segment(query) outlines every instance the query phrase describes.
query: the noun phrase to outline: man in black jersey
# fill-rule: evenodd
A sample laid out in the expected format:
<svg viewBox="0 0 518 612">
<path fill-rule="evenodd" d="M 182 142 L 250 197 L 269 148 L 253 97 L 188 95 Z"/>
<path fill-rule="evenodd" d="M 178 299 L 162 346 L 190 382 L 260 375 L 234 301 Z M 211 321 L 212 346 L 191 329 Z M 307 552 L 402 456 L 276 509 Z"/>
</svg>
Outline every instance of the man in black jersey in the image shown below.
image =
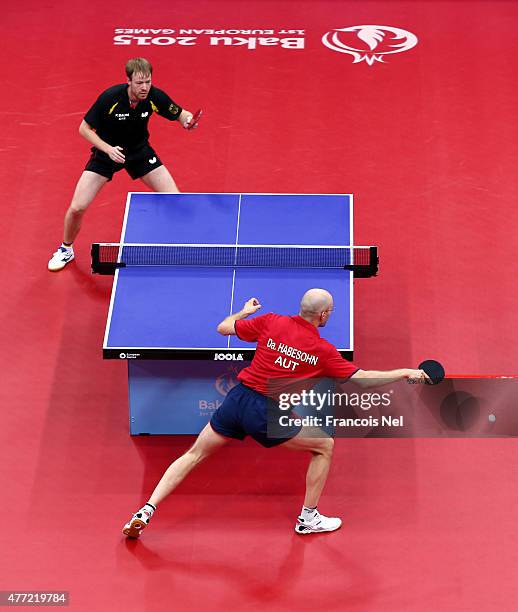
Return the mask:
<svg viewBox="0 0 518 612">
<path fill-rule="evenodd" d="M 165 92 L 151 85 L 152 67 L 148 61 L 142 58 L 128 60 L 126 66 L 127 84 L 115 85 L 104 91 L 86 114 L 78 132 L 93 145 L 90 158 L 78 182 L 69 208 L 65 216 L 63 243 L 53 255 L 48 264 L 48 270 L 59 271 L 74 259 L 73 242 L 78 234 L 85 211 L 105 184 L 112 179 L 114 173 L 124 168 L 133 179 L 140 179 L 155 192 L 179 192 L 171 175 L 149 143 L 148 123 L 153 112 L 171 121 L 178 120 L 185 129 L 189 128 L 193 114 L 177 105 Z"/>
</svg>

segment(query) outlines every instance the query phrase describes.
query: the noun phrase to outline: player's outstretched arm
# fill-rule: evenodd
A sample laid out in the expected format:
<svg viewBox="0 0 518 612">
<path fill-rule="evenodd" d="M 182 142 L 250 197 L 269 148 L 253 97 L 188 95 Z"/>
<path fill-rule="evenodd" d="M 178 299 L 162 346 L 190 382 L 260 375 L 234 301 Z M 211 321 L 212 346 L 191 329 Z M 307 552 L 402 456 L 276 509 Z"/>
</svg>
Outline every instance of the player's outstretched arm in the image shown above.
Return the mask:
<svg viewBox="0 0 518 612">
<path fill-rule="evenodd" d="M 96 132 L 87 122 L 83 120 L 79 128 L 79 133 L 91 144 L 108 155 L 112 161 L 119 163 L 124 163 L 125 158 L 122 147 L 118 146 L 111 146 L 99 137 Z"/>
<path fill-rule="evenodd" d="M 255 297 L 248 300 L 240 311 L 227 317 L 218 325 L 217 330 L 221 335 L 227 336 L 236 334 L 234 325 L 235 321 L 243 319 L 254 313 L 261 308 L 261 305 Z"/>
<path fill-rule="evenodd" d="M 377 387 L 402 380 L 406 380 L 412 383 L 423 383 L 430 379 L 423 370 L 409 369 L 397 369 L 395 370 L 386 371 L 364 370 L 359 370 L 349 378 L 350 380 L 364 388 Z"/>
</svg>

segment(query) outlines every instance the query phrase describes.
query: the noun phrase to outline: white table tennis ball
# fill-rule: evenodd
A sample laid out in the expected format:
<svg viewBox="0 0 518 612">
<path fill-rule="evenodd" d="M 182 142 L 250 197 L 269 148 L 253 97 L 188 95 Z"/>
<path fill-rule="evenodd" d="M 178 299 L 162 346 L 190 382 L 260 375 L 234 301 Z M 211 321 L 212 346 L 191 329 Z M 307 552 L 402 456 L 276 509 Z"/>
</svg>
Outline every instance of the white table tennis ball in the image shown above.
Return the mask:
<svg viewBox="0 0 518 612">
<path fill-rule="evenodd" d="M 490 414 L 488 417 L 488 420 L 493 423 L 496 421 L 496 416 L 494 414 Z"/>
</svg>

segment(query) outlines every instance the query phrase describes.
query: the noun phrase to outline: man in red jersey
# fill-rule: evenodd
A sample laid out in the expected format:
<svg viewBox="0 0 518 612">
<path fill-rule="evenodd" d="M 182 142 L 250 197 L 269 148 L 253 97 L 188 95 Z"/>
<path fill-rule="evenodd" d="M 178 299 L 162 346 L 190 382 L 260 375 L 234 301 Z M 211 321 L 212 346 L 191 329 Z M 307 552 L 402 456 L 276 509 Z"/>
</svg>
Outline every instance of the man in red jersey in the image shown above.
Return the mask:
<svg viewBox="0 0 518 612">
<path fill-rule="evenodd" d="M 281 445 L 286 449 L 309 452 L 311 456 L 306 478 L 306 490 L 303 507 L 295 525 L 295 531 L 300 534 L 334 531 L 341 526 L 341 519 L 323 516 L 316 508 L 331 465 L 334 440 L 330 437 L 310 437 L 306 428 L 295 426 L 284 428 L 282 438 L 273 438 L 267 434 L 267 410 L 268 396 L 276 400 L 283 384 L 294 379 L 301 381 L 323 377 L 345 381 L 350 379 L 362 387 L 379 386 L 381 380 L 385 384 L 405 379 L 414 382 L 424 382 L 428 376 L 421 370 L 401 369 L 389 371 L 366 371 L 343 359 L 336 348 L 320 336 L 317 328 L 325 326 L 333 310 L 333 297 L 325 289 L 311 289 L 302 296 L 299 315 L 295 316 L 284 316 L 272 313 L 244 320 L 262 307 L 256 297 L 248 300 L 242 310 L 225 318 L 218 326 L 218 332 L 225 336 L 236 335 L 242 340 L 257 343 L 257 350 L 251 365 L 240 372 L 238 376 L 240 383 L 233 388 L 198 437 L 191 449 L 171 464 L 157 485 L 149 500 L 124 526 L 123 533 L 129 537 L 138 537 L 149 521 L 156 508 L 198 464 L 223 446 L 231 439 L 244 439 L 248 434 L 265 447 Z"/>
</svg>

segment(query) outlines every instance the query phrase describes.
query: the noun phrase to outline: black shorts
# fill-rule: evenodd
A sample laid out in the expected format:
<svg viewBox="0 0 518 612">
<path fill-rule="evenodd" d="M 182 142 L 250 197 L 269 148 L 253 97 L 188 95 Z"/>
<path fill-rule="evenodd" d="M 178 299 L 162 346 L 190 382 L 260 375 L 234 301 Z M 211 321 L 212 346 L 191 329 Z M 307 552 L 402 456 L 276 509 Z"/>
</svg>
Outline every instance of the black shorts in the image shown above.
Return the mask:
<svg viewBox="0 0 518 612">
<path fill-rule="evenodd" d="M 84 170 L 94 172 L 111 180 L 114 173 L 124 168 L 130 176 L 134 180 L 144 176 L 153 170 L 163 165 L 157 154 L 148 143 L 134 151 L 129 152 L 123 151 L 126 160 L 124 164 L 117 163 L 111 160 L 107 154 L 93 147 L 91 156 Z"/>
<path fill-rule="evenodd" d="M 282 437 L 273 437 L 268 427 L 268 420 L 272 414 L 272 408 L 277 406 L 274 402 L 263 395 L 240 383 L 230 390 L 222 404 L 212 416 L 210 424 L 214 431 L 226 437 L 242 440 L 249 435 L 264 447 L 272 447 L 283 443 L 297 435 L 301 428 L 300 426 L 282 427 Z"/>
</svg>

